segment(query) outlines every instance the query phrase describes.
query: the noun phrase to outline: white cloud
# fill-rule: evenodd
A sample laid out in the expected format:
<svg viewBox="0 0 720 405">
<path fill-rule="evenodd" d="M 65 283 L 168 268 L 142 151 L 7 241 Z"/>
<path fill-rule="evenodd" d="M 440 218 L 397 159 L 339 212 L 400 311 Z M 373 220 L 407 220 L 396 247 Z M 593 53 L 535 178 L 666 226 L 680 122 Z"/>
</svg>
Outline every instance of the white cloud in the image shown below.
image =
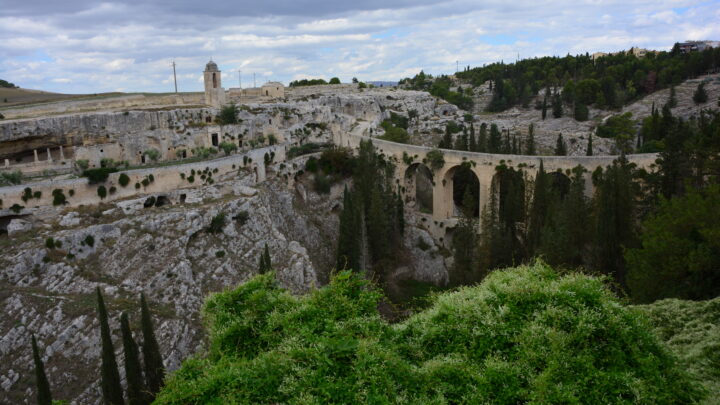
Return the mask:
<svg viewBox="0 0 720 405">
<path fill-rule="evenodd" d="M 243 84 L 252 83 L 252 75 L 287 82 L 297 79 L 339 76 L 345 83 L 355 76 L 363 80 L 394 80 L 413 75 L 423 68 L 428 74 L 452 73 L 458 60 L 461 66 L 477 66 L 501 60 L 514 61 L 518 53 L 523 57 L 620 50 L 635 46 L 667 50 L 674 42 L 689 39 L 720 39 L 720 11 L 717 5 L 696 0 L 640 0 L 630 3 L 618 0 L 577 1 L 551 0 L 544 2 L 493 0 L 482 2 L 471 0 L 384 1 L 350 2 L 316 0 L 307 10 L 293 2 L 279 13 L 263 4 L 196 3 L 97 3 L 88 7 L 71 1 L 44 14 L 28 6 L 28 12 L 0 17 L 0 77 L 25 87 L 67 92 L 101 92 L 123 88 L 129 91 L 168 91 L 172 86 L 170 61 L 177 62 L 178 86 L 181 91 L 201 91 L 203 66 L 212 57 L 224 72 L 227 83 L 237 84 L 237 69 L 242 70 Z"/>
</svg>

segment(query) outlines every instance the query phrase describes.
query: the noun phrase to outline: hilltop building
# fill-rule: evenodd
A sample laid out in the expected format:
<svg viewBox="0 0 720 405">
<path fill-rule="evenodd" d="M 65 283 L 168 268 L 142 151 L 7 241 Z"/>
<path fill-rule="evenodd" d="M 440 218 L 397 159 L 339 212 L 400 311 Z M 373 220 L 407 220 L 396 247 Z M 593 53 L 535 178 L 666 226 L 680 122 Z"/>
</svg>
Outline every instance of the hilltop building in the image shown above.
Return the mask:
<svg viewBox="0 0 720 405">
<path fill-rule="evenodd" d="M 679 48 L 680 52 L 684 53 L 695 52 L 701 52 L 708 48 L 715 48 L 720 47 L 720 41 L 700 40 L 702 41 L 688 41 L 682 42 L 677 44 Z"/>
<path fill-rule="evenodd" d="M 627 51 L 622 51 L 610 53 L 600 52 L 593 53 L 591 57 L 595 60 L 601 57 L 612 55 L 617 55 L 621 53 L 631 54 L 639 58 L 643 58 L 649 53 L 656 53 L 658 51 L 645 49 L 645 48 L 632 47 Z"/>
<path fill-rule="evenodd" d="M 203 74 L 204 78 L 205 100 L 206 104 L 213 107 L 219 107 L 231 101 L 235 102 L 248 101 L 244 98 L 252 99 L 252 101 L 262 101 L 272 99 L 285 98 L 285 87 L 282 83 L 273 81 L 264 84 L 258 88 L 231 88 L 226 90 L 222 87 L 221 76 L 221 72 L 215 62 L 211 60 L 207 63 Z"/>
</svg>

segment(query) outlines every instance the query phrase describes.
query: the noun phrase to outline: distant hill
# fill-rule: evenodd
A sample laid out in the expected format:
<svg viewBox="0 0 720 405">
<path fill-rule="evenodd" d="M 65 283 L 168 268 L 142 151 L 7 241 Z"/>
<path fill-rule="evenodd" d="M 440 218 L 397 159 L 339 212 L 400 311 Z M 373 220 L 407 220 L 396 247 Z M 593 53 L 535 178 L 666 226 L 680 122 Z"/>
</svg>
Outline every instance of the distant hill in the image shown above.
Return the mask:
<svg viewBox="0 0 720 405">
<path fill-rule="evenodd" d="M 70 94 L 54 93 L 45 91 L 12 87 L 8 87 L 0 86 L 0 108 L 29 104 L 57 101 L 84 98 L 97 96 L 100 94 Z M 105 94 L 121 94 L 119 93 L 102 93 Z"/>
</svg>

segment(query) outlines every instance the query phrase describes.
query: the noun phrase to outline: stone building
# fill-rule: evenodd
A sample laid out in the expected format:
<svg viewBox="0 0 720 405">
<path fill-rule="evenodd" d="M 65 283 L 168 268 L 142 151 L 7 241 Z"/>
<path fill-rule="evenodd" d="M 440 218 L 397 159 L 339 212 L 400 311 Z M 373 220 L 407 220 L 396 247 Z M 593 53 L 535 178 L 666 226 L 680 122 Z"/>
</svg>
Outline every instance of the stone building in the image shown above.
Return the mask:
<svg viewBox="0 0 720 405">
<path fill-rule="evenodd" d="M 215 107 L 219 107 L 226 103 L 226 96 L 225 91 L 222 87 L 221 78 L 221 72 L 218 68 L 217 64 L 211 60 L 206 65 L 204 73 L 204 84 L 205 100 L 206 104 Z"/>
</svg>

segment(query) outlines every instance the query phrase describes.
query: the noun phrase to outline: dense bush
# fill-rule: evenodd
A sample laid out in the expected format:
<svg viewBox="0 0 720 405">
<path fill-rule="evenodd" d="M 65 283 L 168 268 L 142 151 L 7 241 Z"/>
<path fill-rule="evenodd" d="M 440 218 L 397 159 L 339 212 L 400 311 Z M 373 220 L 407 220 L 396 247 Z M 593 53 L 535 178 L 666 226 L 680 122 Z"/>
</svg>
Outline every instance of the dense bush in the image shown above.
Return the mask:
<svg viewBox="0 0 720 405">
<path fill-rule="evenodd" d="M 123 173 L 122 172 L 119 176 L 118 180 L 119 184 L 123 187 L 125 187 L 129 184 L 130 180 L 129 176 L 127 174 Z"/>
<path fill-rule="evenodd" d="M 674 299 L 661 300 L 648 305 L 635 306 L 649 318 L 657 336 L 668 344 L 673 353 L 678 357 L 683 367 L 694 375 L 700 383 L 709 391 L 704 404 L 711 405 L 720 397 L 720 298 L 706 301 L 685 301 Z"/>
<path fill-rule="evenodd" d="M 64 194 L 62 189 L 54 189 L 52 193 L 53 199 L 53 205 L 56 206 L 63 205 L 67 203 L 67 200 Z M 75 191 L 71 190 L 70 189 L 70 194 L 73 195 Z"/>
<path fill-rule="evenodd" d="M 84 170 L 82 173 L 82 177 L 88 177 L 90 184 L 97 183 L 101 183 L 107 180 L 108 176 L 112 173 L 118 172 L 117 168 L 102 167 L 100 168 L 96 168 Z"/>
<path fill-rule="evenodd" d="M 212 233 L 221 233 L 225 225 L 226 221 L 225 214 L 221 212 L 216 215 L 212 218 L 210 223 L 207 229 L 207 232 Z"/>
<path fill-rule="evenodd" d="M 215 118 L 216 122 L 221 125 L 227 125 L 234 124 L 238 123 L 237 115 L 239 110 L 237 106 L 231 103 L 231 104 L 222 107 L 219 114 Z"/>
<path fill-rule="evenodd" d="M 107 196 L 108 190 L 103 186 L 102 185 L 97 188 L 97 193 L 100 198 L 103 199 Z"/>
<path fill-rule="evenodd" d="M 21 184 L 23 176 L 22 172 L 18 170 L 13 172 L 6 172 L 0 173 L 0 184 L 4 185 L 6 184 L 10 184 L 14 185 Z"/>
<path fill-rule="evenodd" d="M 481 285 L 437 296 L 430 308 L 392 326 L 381 318 L 376 310 L 382 296 L 359 276 L 344 271 L 334 276 L 329 285 L 298 298 L 279 288 L 273 273 L 257 276 L 236 289 L 210 296 L 203 309 L 209 341 L 207 354 L 187 359 L 156 399 L 157 404 L 243 403 L 412 403 L 425 404 L 534 403 L 691 403 L 702 396 L 701 391 L 675 362 L 638 313 L 621 305 L 600 279 L 575 274 L 562 277 L 543 263 L 492 273 Z"/>
</svg>

